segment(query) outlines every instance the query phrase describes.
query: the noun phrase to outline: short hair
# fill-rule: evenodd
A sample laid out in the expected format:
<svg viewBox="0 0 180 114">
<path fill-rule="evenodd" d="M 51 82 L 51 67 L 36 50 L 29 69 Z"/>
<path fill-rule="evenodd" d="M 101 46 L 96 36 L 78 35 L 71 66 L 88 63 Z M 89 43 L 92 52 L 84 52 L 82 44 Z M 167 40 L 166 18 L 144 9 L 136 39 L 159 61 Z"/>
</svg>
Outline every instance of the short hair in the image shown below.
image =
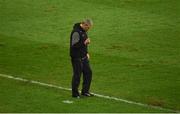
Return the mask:
<svg viewBox="0 0 180 114">
<path fill-rule="evenodd" d="M 90 19 L 84 19 L 82 22 L 82 24 L 88 24 L 92 26 L 93 25 L 93 21 Z"/>
</svg>

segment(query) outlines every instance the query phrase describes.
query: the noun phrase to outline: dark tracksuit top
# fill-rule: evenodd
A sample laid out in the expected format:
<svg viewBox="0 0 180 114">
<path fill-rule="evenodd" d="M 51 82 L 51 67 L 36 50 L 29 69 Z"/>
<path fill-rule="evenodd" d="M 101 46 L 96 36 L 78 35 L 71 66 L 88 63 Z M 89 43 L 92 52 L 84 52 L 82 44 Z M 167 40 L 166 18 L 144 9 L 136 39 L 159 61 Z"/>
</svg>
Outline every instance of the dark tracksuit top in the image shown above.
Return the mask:
<svg viewBox="0 0 180 114">
<path fill-rule="evenodd" d="M 88 37 L 86 32 L 80 27 L 80 23 L 76 23 L 78 24 L 75 24 L 71 33 L 70 42 L 70 56 L 75 59 L 78 58 L 83 58 L 87 56 L 88 50 L 87 45 L 84 44 L 84 42 L 87 38 Z"/>
</svg>

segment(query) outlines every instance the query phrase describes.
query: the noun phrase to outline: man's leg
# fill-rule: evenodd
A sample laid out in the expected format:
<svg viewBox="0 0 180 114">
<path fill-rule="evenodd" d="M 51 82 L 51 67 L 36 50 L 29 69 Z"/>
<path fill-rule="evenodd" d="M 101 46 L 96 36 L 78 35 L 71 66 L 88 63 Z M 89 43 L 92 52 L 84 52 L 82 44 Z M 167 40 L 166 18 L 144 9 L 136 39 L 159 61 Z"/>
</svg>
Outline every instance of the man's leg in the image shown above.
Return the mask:
<svg viewBox="0 0 180 114">
<path fill-rule="evenodd" d="M 76 59 L 72 59 L 71 61 L 72 61 L 73 70 L 72 85 L 72 97 L 76 97 L 79 96 L 78 88 L 80 83 L 80 79 L 82 70 L 82 64 L 80 60 Z"/>
<path fill-rule="evenodd" d="M 90 60 L 86 59 L 82 61 L 83 65 L 83 70 L 82 68 L 83 74 L 83 83 L 82 94 L 81 92 L 82 95 L 88 93 L 89 93 L 91 83 L 92 77 L 92 71 L 90 66 L 89 61 Z"/>
</svg>

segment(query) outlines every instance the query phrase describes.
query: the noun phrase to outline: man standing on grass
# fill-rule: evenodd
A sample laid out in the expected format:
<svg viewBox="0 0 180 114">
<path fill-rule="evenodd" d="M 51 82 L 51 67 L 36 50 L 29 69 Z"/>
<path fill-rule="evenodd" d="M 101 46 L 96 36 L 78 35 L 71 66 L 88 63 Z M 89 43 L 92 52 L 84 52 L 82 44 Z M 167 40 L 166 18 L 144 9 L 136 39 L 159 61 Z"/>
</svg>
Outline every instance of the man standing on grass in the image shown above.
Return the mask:
<svg viewBox="0 0 180 114">
<path fill-rule="evenodd" d="M 82 88 L 81 95 L 89 97 L 94 95 L 89 93 L 92 77 L 92 71 L 90 67 L 89 60 L 88 45 L 90 44 L 90 40 L 87 35 L 87 31 L 91 28 L 93 24 L 92 20 L 88 19 L 86 19 L 80 23 L 77 23 L 75 24 L 71 33 L 70 40 L 70 53 L 73 70 L 72 85 L 72 97 L 79 98 L 80 98 L 80 95 L 78 89 L 80 83 L 81 73 L 83 73 L 83 83 Z"/>
</svg>

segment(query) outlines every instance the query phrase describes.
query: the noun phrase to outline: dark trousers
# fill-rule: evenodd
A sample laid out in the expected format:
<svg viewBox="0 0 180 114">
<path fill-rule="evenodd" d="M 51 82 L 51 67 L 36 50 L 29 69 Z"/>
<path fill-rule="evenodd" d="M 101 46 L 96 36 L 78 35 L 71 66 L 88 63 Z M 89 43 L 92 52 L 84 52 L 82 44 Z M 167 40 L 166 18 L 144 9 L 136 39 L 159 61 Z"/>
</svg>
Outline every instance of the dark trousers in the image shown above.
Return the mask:
<svg viewBox="0 0 180 114">
<path fill-rule="evenodd" d="M 92 78 L 92 71 L 90 67 L 89 60 L 87 58 L 83 59 L 72 59 L 74 58 L 71 59 L 73 70 L 72 85 L 72 96 L 77 96 L 79 95 L 78 88 L 80 83 L 81 73 L 83 73 L 83 80 L 82 91 L 80 92 L 85 93 L 89 93 L 90 86 Z"/>
</svg>

